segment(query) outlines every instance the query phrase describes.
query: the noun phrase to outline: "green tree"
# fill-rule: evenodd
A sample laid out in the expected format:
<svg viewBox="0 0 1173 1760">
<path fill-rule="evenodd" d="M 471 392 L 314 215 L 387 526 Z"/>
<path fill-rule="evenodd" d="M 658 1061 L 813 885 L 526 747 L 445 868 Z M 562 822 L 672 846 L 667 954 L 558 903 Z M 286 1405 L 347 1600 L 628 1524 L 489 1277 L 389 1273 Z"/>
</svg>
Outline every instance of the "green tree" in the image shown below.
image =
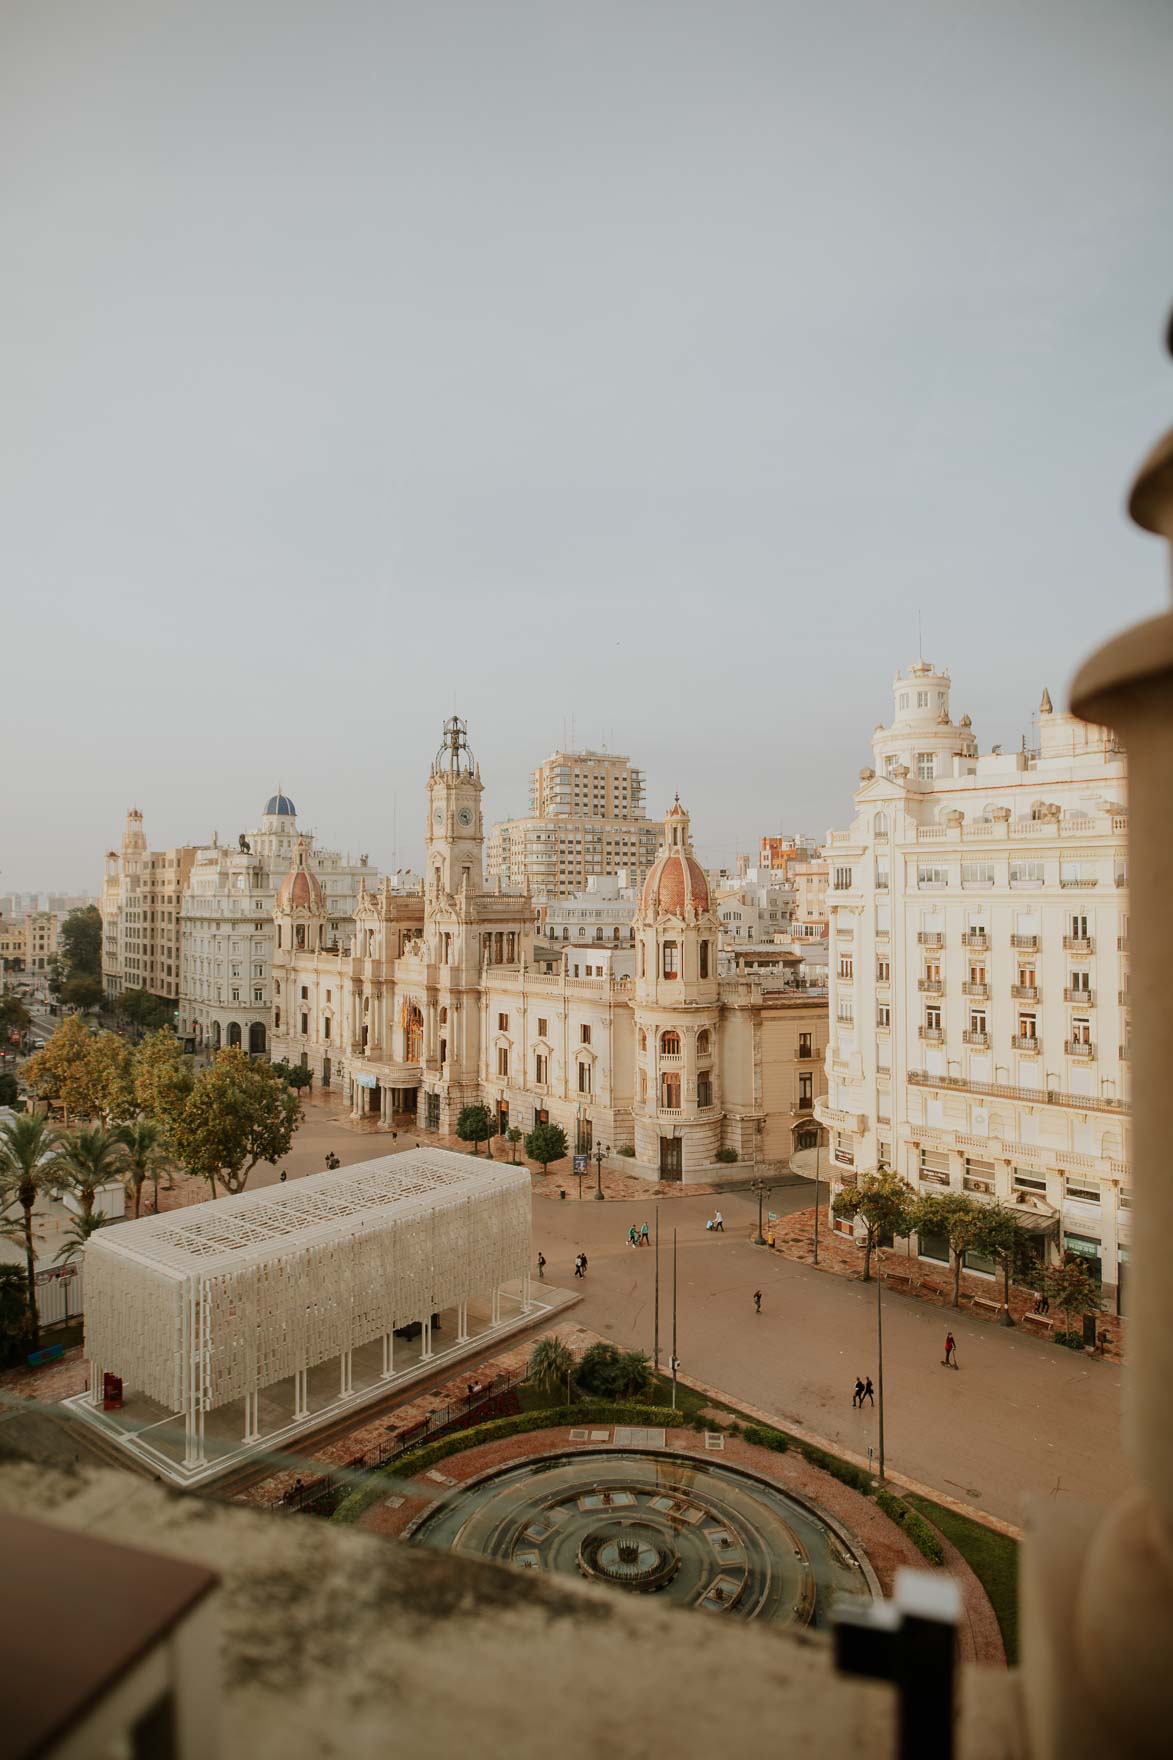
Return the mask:
<svg viewBox="0 0 1173 1760">
<path fill-rule="evenodd" d="M 517 1162 L 517 1146 L 523 1139 L 523 1132 L 518 1126 L 510 1126 L 506 1132 L 506 1136 L 512 1148 L 512 1161 L 515 1166 Z"/>
<path fill-rule="evenodd" d="M 1021 1260 L 1025 1243 L 1025 1235 L 1018 1217 L 1012 1208 L 998 1204 L 981 1206 L 973 1246 L 996 1262 L 1002 1272 L 1004 1296 L 1004 1312 L 999 1323 L 1009 1326 L 1014 1324 L 1010 1309 L 1010 1294 L 1012 1277 Z"/>
<path fill-rule="evenodd" d="M 960 1279 L 966 1252 L 977 1246 L 977 1238 L 980 1231 L 982 1206 L 964 1194 L 951 1192 L 926 1192 L 915 1198 L 910 1224 L 920 1235 L 943 1235 L 947 1240 L 951 1256 L 953 1276 L 953 1306 L 958 1308 L 960 1300 Z"/>
<path fill-rule="evenodd" d="M 1102 1312 L 1103 1302 L 1100 1286 L 1079 1255 L 1068 1253 L 1062 1264 L 1048 1267 L 1044 1275 L 1044 1287 L 1049 1300 L 1064 1314 L 1068 1336 L 1075 1330 L 1071 1324 L 1072 1315 L 1079 1317 L 1085 1314 Z"/>
<path fill-rule="evenodd" d="M 273 1164 L 288 1152 L 301 1115 L 301 1103 L 270 1065 L 250 1060 L 240 1047 L 230 1047 L 219 1052 L 212 1064 L 196 1078 L 190 1095 L 176 1122 L 172 1143 L 178 1160 L 193 1174 L 208 1181 L 214 1198 L 218 1180 L 229 1194 L 242 1191 L 253 1168 L 261 1161 Z"/>
<path fill-rule="evenodd" d="M 111 1123 L 131 1116 L 135 1110 L 130 1049 L 113 1033 L 93 1033 L 81 1016 L 68 1017 L 54 1033 L 42 1051 L 35 1053 L 24 1066 L 24 1078 L 31 1093 L 60 1107 L 66 1116 L 100 1117 Z"/>
<path fill-rule="evenodd" d="M 26 1113 L 0 1124 L 0 1206 L 16 1205 L 22 1213 L 18 1228 L 25 1255 L 29 1349 L 37 1349 L 39 1342 L 39 1325 L 36 1294 L 33 1211 L 38 1198 L 54 1192 L 57 1182 L 53 1165 L 59 1134 L 41 1114 Z"/>
<path fill-rule="evenodd" d="M 530 1377 L 541 1390 L 548 1394 L 565 1393 L 569 1402 L 571 1378 L 575 1363 L 573 1352 L 557 1337 L 545 1337 L 537 1341 L 531 1352 L 528 1368 Z"/>
<path fill-rule="evenodd" d="M 25 1276 L 18 1266 L 3 1263 L 0 1267 L 0 1367 L 5 1367 L 16 1361 L 27 1348 L 26 1342 L 29 1330 L 29 1322 Z"/>
<path fill-rule="evenodd" d="M 123 991 L 115 1000 L 115 1013 L 138 1032 L 143 1033 L 174 1026 L 176 1011 L 174 1003 L 159 997 L 144 988 Z"/>
<path fill-rule="evenodd" d="M 16 1076 L 9 1071 L 0 1071 L 0 1106 L 14 1107 L 20 1098 L 19 1085 Z"/>
<path fill-rule="evenodd" d="M 298 1065 L 292 1065 L 286 1060 L 281 1060 L 270 1065 L 273 1069 L 279 1073 L 288 1086 L 297 1091 L 312 1085 L 313 1073 L 309 1068 Z"/>
<path fill-rule="evenodd" d="M 80 1204 L 83 1217 L 91 1217 L 97 1194 L 103 1186 L 122 1179 L 126 1155 L 125 1142 L 120 1132 L 99 1125 L 69 1133 L 59 1142 L 54 1163 L 58 1186 L 71 1194 Z"/>
<path fill-rule="evenodd" d="M 21 1035 L 31 1027 L 31 1016 L 24 1002 L 15 995 L 0 996 L 0 1038 L 9 1043 L 11 1034 L 15 1033 Z"/>
<path fill-rule="evenodd" d="M 905 1235 L 910 1231 L 915 1195 L 910 1185 L 899 1175 L 881 1163 L 874 1173 L 865 1175 L 854 1185 L 843 1188 L 834 1198 L 832 1208 L 834 1215 L 841 1219 L 861 1220 L 865 1228 L 865 1249 L 864 1280 L 869 1281 L 872 1254 L 885 1236 Z"/>
<path fill-rule="evenodd" d="M 84 1255 L 85 1246 L 93 1234 L 106 1224 L 106 1218 L 99 1214 L 83 1214 L 71 1216 L 60 1245 L 54 1257 L 54 1263 L 64 1263 Z"/>
<path fill-rule="evenodd" d="M 59 942 L 63 962 L 69 977 L 88 975 L 101 980 L 102 921 L 100 912 L 96 904 L 70 911 L 60 927 Z"/>
<path fill-rule="evenodd" d="M 616 1345 L 601 1341 L 588 1347 L 579 1362 L 578 1379 L 580 1387 L 603 1398 L 617 1400 L 639 1397 L 647 1391 L 651 1372 L 647 1355 L 640 1351 L 621 1352 Z"/>
<path fill-rule="evenodd" d="M 123 1148 L 121 1176 L 132 1203 L 132 1214 L 135 1219 L 140 1216 L 142 1188 L 149 1179 L 154 1182 L 154 1208 L 158 1211 L 160 1180 L 169 1176 L 172 1164 L 165 1145 L 163 1126 L 154 1118 L 140 1117 L 121 1127 L 119 1134 Z"/>
<path fill-rule="evenodd" d="M 64 1003 L 83 1009 L 95 1008 L 101 1003 L 104 993 L 101 980 L 87 973 L 82 973 L 68 977 L 60 989 L 61 999 Z"/>
<path fill-rule="evenodd" d="M 133 1085 L 137 1109 L 159 1126 L 165 1147 L 172 1145 L 178 1124 L 192 1091 L 194 1080 L 190 1060 L 185 1057 L 173 1032 L 168 1029 L 160 1029 L 147 1035 L 136 1048 L 133 1055 Z"/>
<path fill-rule="evenodd" d="M 474 1146 L 474 1153 L 478 1153 L 478 1144 L 483 1141 L 489 1144 L 493 1133 L 493 1121 L 489 1111 L 483 1104 L 478 1103 L 464 1106 L 459 1113 L 456 1125 L 456 1134 L 462 1141 L 471 1142 Z M 487 1151 L 491 1159 L 491 1144 Z"/>
<path fill-rule="evenodd" d="M 524 1138 L 526 1157 L 539 1163 L 546 1175 L 549 1165 L 564 1158 L 568 1151 L 568 1142 L 565 1130 L 560 1126 L 551 1122 L 538 1122 Z"/>
</svg>

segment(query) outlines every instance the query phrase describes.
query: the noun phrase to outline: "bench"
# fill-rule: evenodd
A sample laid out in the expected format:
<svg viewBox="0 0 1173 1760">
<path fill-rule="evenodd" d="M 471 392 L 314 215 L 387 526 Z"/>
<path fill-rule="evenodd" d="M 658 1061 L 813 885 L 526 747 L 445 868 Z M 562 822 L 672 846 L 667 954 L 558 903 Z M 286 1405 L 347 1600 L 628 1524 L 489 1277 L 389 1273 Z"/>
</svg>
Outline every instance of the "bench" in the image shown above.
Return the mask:
<svg viewBox="0 0 1173 1760">
<path fill-rule="evenodd" d="M 1054 1324 L 1050 1317 L 1032 1312 L 1023 1315 L 1020 1324 L 1025 1329 L 1034 1331 L 1039 1335 L 1045 1337 L 1052 1335 Z"/>
<path fill-rule="evenodd" d="M 914 1285 L 914 1279 L 910 1274 L 902 1273 L 889 1273 L 884 1278 L 884 1283 L 886 1288 L 897 1293 L 911 1293 Z"/>
<path fill-rule="evenodd" d="M 64 1346 L 59 1343 L 31 1352 L 26 1358 L 27 1367 L 36 1368 L 48 1363 L 62 1359 L 64 1355 Z"/>
<path fill-rule="evenodd" d="M 975 1296 L 970 1303 L 972 1311 L 996 1319 L 1002 1314 L 1004 1305 L 999 1301 L 990 1298 Z"/>
</svg>

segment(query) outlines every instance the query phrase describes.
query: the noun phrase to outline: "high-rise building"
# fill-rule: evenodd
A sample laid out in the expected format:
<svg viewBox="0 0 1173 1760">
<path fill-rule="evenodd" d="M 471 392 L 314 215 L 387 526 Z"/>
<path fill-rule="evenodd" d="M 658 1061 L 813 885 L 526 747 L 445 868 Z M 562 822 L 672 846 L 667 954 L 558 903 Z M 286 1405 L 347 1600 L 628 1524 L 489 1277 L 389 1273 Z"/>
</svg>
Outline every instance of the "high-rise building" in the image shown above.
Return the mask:
<svg viewBox="0 0 1173 1760">
<path fill-rule="evenodd" d="M 237 847 L 221 846 L 217 840 L 197 852 L 181 904 L 181 935 L 179 1033 L 197 1048 L 240 1045 L 254 1055 L 268 1053 L 272 1029 L 271 964 L 274 934 L 273 915 L 279 883 L 289 869 L 299 842 L 304 843 L 309 865 L 321 885 L 329 939 L 350 938 L 356 900 L 364 884 L 378 881 L 364 854 L 354 864 L 337 852 L 316 848 L 312 835 L 299 833 L 294 802 L 279 789 L 266 804 L 259 828 L 239 838 Z"/>
<path fill-rule="evenodd" d="M 112 998 L 127 990 L 143 989 L 178 1006 L 180 987 L 180 908 L 182 895 L 197 852 L 193 845 L 152 852 L 147 846 L 141 812 L 136 808 L 128 811 L 121 849 L 107 853 L 105 877 L 99 906 L 103 921 L 102 976 L 106 995 Z"/>
<path fill-rule="evenodd" d="M 1056 711 L 1043 693 L 1036 745 L 981 754 L 968 717 L 951 719 L 949 674 L 921 661 L 895 679 L 893 720 L 874 731 L 872 765 L 861 772 L 853 825 L 829 840 L 830 1040 L 827 1057 L 828 1092 L 818 1114 L 831 1131 L 834 1175 L 842 1186 L 886 1163 L 919 1190 L 949 1190 L 1017 1206 L 1042 1256 L 1078 1252 L 1119 1302 L 1129 1254 L 1129 992 L 1126 764 L 1113 733 Z M 917 1250 L 929 1260 L 948 1257 L 944 1241 L 920 1239 Z M 966 1263 L 978 1273 L 993 1270 L 972 1253 Z"/>
<path fill-rule="evenodd" d="M 496 823 L 489 836 L 486 861 L 489 876 L 537 898 L 572 896 L 583 891 L 590 877 L 627 871 L 633 884 L 640 884 L 657 856 L 661 826 L 645 817 L 644 775 L 624 755 L 590 751 L 558 751 L 531 773 L 530 816 Z"/>
</svg>

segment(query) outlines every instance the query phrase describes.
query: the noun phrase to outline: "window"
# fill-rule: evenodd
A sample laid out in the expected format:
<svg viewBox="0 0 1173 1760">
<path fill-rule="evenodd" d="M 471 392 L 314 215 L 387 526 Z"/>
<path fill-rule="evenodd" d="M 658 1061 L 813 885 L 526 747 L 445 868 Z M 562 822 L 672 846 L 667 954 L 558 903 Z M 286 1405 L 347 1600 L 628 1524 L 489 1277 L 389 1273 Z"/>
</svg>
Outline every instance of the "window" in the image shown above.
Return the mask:
<svg viewBox="0 0 1173 1760">
<path fill-rule="evenodd" d="M 1023 1040 L 1037 1040 L 1037 1017 L 1032 1013 L 1020 1012 L 1018 1024 L 1018 1037 Z"/>
<path fill-rule="evenodd" d="M 918 863 L 917 870 L 917 882 L 919 887 L 945 887 L 948 883 L 948 867 L 938 863 Z"/>
<path fill-rule="evenodd" d="M 497 1075 L 501 1078 L 507 1078 L 509 1074 L 509 1051 L 507 1047 L 498 1047 L 497 1054 Z"/>
<path fill-rule="evenodd" d="M 583 1023 L 580 1027 L 580 1042 L 584 1045 L 591 1045 L 591 1025 Z"/>
<path fill-rule="evenodd" d="M 853 1024 L 854 1019 L 853 1004 L 851 998 L 840 998 L 837 1003 L 837 1020 L 845 1024 Z"/>
<path fill-rule="evenodd" d="M 308 1014 L 304 1012 L 301 1015 L 301 1020 L 300 1031 L 303 1036 L 308 1035 Z"/>
<path fill-rule="evenodd" d="M 1040 861 L 1011 861 L 1009 867 L 1009 881 L 1011 886 L 1042 886 L 1044 877 L 1044 864 Z"/>
<path fill-rule="evenodd" d="M 808 1106 L 813 1103 L 813 1075 L 809 1072 L 802 1072 L 799 1076 L 799 1105 Z"/>
<path fill-rule="evenodd" d="M 662 956 L 662 970 L 664 979 L 676 979 L 679 975 L 679 945 L 673 941 L 663 943 Z"/>
<path fill-rule="evenodd" d="M 509 1021 L 509 1017 L 507 1013 L 498 1013 L 498 1031 L 503 1032 L 508 1032 Z"/>
<path fill-rule="evenodd" d="M 1072 990 L 1081 991 L 1086 994 L 1090 994 L 1090 973 L 1085 969 L 1080 970 L 1071 970 L 1069 974 L 1069 986 Z"/>
<path fill-rule="evenodd" d="M 812 1048 L 812 1036 L 810 1032 L 799 1032 L 799 1047 L 798 1054 L 800 1058 L 809 1058 L 813 1055 Z"/>
<path fill-rule="evenodd" d="M 1075 1017 L 1072 1021 L 1072 1043 L 1079 1045 L 1087 1045 L 1091 1044 L 1090 1029 L 1090 1020 L 1085 1017 Z"/>
<path fill-rule="evenodd" d="M 933 780 L 935 773 L 935 755 L 931 752 L 917 752 L 916 757 L 916 774 L 919 780 Z"/>
<path fill-rule="evenodd" d="M 940 1007 L 935 1005 L 927 1005 L 925 1011 L 925 1026 L 927 1030 L 937 1032 L 941 1030 L 941 1021 L 942 1017 Z"/>
<path fill-rule="evenodd" d="M 950 1182 L 949 1171 L 949 1156 L 947 1152 L 922 1149 L 920 1153 L 919 1168 L 920 1178 L 922 1182 L 939 1186 L 948 1186 Z"/>
<path fill-rule="evenodd" d="M 537 1052 L 535 1056 L 535 1084 L 541 1086 L 546 1085 L 547 1081 L 548 1060 L 546 1055 Z"/>
<path fill-rule="evenodd" d="M 1089 1183 L 1085 1180 L 1076 1180 L 1069 1176 L 1065 1182 L 1065 1195 L 1069 1199 L 1085 1203 L 1099 1204 L 1101 1200 L 1100 1186 Z"/>
<path fill-rule="evenodd" d="M 982 862 L 968 861 L 961 864 L 961 881 L 963 886 L 976 886 L 991 887 L 994 883 L 994 864 L 990 862 Z"/>
<path fill-rule="evenodd" d="M 681 1052 L 681 1040 L 678 1032 L 671 1029 L 665 1031 L 661 1034 L 660 1045 L 661 1053 L 666 1056 L 679 1056 Z"/>
<path fill-rule="evenodd" d="M 280 1029 L 281 1025 L 281 1010 L 278 1006 L 274 1012 L 274 1023 L 275 1029 Z"/>
<path fill-rule="evenodd" d="M 886 983 L 890 982 L 891 973 L 890 970 L 890 961 L 886 959 L 878 959 L 876 966 L 876 981 L 879 983 Z"/>
<path fill-rule="evenodd" d="M 698 1057 L 710 1055 L 711 1036 L 708 1028 L 698 1031 L 696 1048 Z"/>
<path fill-rule="evenodd" d="M 916 693 L 916 702 L 918 708 L 923 708 L 928 706 L 929 702 L 929 694 L 927 690 L 918 690 Z"/>
<path fill-rule="evenodd" d="M 537 1017 L 537 1036 L 544 1039 L 548 1038 L 548 1021 L 547 1017 Z"/>
<path fill-rule="evenodd" d="M 886 1029 L 890 1028 L 890 1005 L 887 1003 L 877 1003 L 877 1026 Z"/>
<path fill-rule="evenodd" d="M 707 1108 L 713 1104 L 713 1090 L 710 1076 L 707 1072 L 698 1076 L 697 1089 L 697 1103 L 699 1108 Z"/>
<path fill-rule="evenodd" d="M 300 993 L 301 1000 L 304 1001 L 308 1000 L 308 986 L 302 986 Z"/>
<path fill-rule="evenodd" d="M 591 1064 L 581 1060 L 578 1065 L 578 1076 L 577 1080 L 578 1092 L 588 1095 L 591 1091 Z"/>
<path fill-rule="evenodd" d="M 681 1079 L 679 1073 L 671 1072 L 661 1075 L 661 1094 L 660 1103 L 662 1107 L 675 1109 L 681 1106 Z"/>
<path fill-rule="evenodd" d="M 852 888 L 853 872 L 852 867 L 838 866 L 834 869 L 833 886 L 835 890 L 848 890 Z"/>
<path fill-rule="evenodd" d="M 709 978 L 709 940 L 701 940 L 699 948 L 699 976 L 701 980 Z"/>
<path fill-rule="evenodd" d="M 1042 1176 L 1015 1168 L 1012 1182 L 1017 1189 L 1041 1193 L 1045 1194 L 1047 1190 L 1047 1179 Z"/>
<path fill-rule="evenodd" d="M 853 960 L 851 956 L 840 956 L 838 964 L 838 975 L 840 979 L 847 980 L 853 980 Z"/>
<path fill-rule="evenodd" d="M 891 779 L 900 762 L 898 754 L 886 754 L 883 760 L 884 772 L 885 777 Z"/>
<path fill-rule="evenodd" d="M 969 1030 L 971 1034 L 985 1036 L 987 1029 L 987 1018 L 985 1009 L 971 1009 L 969 1020 Z"/>
</svg>

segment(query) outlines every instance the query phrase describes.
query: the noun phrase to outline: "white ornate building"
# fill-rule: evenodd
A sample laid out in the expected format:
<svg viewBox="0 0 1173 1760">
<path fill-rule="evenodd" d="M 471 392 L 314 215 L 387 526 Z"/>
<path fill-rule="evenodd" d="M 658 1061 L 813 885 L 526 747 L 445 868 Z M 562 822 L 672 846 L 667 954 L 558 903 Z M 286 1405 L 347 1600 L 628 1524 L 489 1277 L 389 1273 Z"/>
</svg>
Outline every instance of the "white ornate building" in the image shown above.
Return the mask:
<svg viewBox="0 0 1173 1760">
<path fill-rule="evenodd" d="M 154 851 L 148 848 L 141 810 L 128 811 L 120 850 L 107 852 L 103 888 L 99 903 L 102 920 L 102 980 L 107 997 L 114 998 L 126 991 L 144 989 L 178 1008 L 181 984 L 180 914 L 182 895 L 197 852 L 192 845 Z"/>
<path fill-rule="evenodd" d="M 611 958 L 569 947 L 554 970 L 540 970 L 534 958 L 534 910 L 530 898 L 484 881 L 480 774 L 467 747 L 463 723 L 453 717 L 428 779 L 427 858 L 423 890 L 396 894 L 387 883 L 359 895 L 350 943 L 332 947 L 318 882 L 300 850 L 277 898 L 274 963 L 274 1054 L 304 1063 L 323 1084 L 341 1084 L 358 1112 L 377 1112 L 383 1125 L 407 1113 L 418 1126 L 451 1134 L 463 1105 L 484 1102 L 502 1127 L 549 1118 L 565 1127 L 572 1144 L 635 1149 L 634 1171 L 678 1177 L 710 1165 L 718 1148 L 733 1149 L 741 1160 L 783 1161 L 817 1129 L 813 1114 L 826 1023 L 826 1000 L 718 975 L 716 923 L 707 880 L 691 851 L 688 817 L 677 801 L 665 819 L 663 841 L 634 913 L 635 976 L 616 977 Z"/>
<path fill-rule="evenodd" d="M 376 878 L 364 855 L 354 864 L 337 852 L 315 848 L 313 835 L 299 833 L 294 802 L 279 789 L 267 803 L 258 829 L 241 837 L 237 848 L 213 844 L 198 850 L 189 873 L 180 911 L 181 975 L 178 1032 L 197 1048 L 239 1044 L 254 1055 L 268 1052 L 273 1020 L 271 965 L 274 935 L 273 915 L 278 887 L 301 843 L 321 887 L 327 941 L 350 939 L 354 908 L 361 885 Z"/>
<path fill-rule="evenodd" d="M 950 676 L 922 661 L 895 679 L 893 721 L 874 730 L 872 766 L 862 772 L 853 825 L 830 839 L 830 1041 L 827 1054 L 828 1091 L 818 1113 L 832 1133 L 832 1159 L 840 1184 L 886 1162 L 918 1188 L 947 1188 L 1020 1205 L 1045 1221 L 1052 1249 L 1079 1252 L 1100 1270 L 1109 1296 L 1123 1284 L 1129 1249 L 1129 975 L 1125 757 L 1112 733 L 1055 710 L 1044 692 L 1036 750 L 980 753 L 968 717 L 952 720 Z M 920 1251 L 940 1259 L 941 1243 L 920 1242 Z"/>
</svg>

